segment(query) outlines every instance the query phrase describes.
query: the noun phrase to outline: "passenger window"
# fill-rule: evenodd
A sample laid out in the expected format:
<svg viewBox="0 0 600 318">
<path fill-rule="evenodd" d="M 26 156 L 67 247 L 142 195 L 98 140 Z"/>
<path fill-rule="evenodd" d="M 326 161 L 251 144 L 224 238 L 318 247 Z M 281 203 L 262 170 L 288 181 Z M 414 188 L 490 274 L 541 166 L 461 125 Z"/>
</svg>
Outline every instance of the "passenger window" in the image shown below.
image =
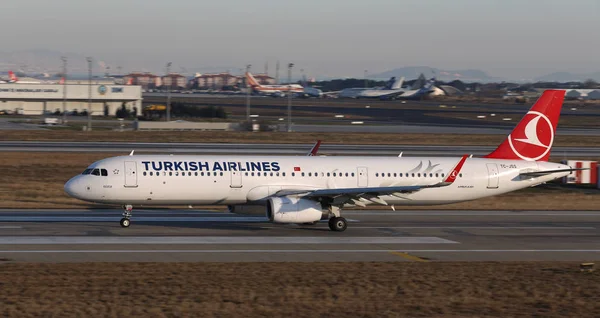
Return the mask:
<svg viewBox="0 0 600 318">
<path fill-rule="evenodd" d="M 172 172 L 169 172 L 169 176 L 172 176 Z"/>
<path fill-rule="evenodd" d="M 347 177 L 350 175 L 346 172 L 345 175 Z"/>
<path fill-rule="evenodd" d="M 462 173 L 461 174 L 460 172 L 459 177 L 462 177 Z"/>
<path fill-rule="evenodd" d="M 261 173 L 259 172 L 257 172 L 257 176 L 261 176 Z"/>
<path fill-rule="evenodd" d="M 291 176 L 294 177 L 295 175 L 294 171 L 293 173 L 292 171 Z"/>
<path fill-rule="evenodd" d="M 100 176 L 100 170 L 98 169 L 93 169 L 93 172 L 92 170 L 91 174 L 96 176 Z"/>
<path fill-rule="evenodd" d="M 149 172 L 149 175 L 152 176 L 153 176 L 153 172 Z"/>
<path fill-rule="evenodd" d="M 248 172 L 245 172 L 245 176 L 248 176 Z"/>
<path fill-rule="evenodd" d="M 435 177 L 439 177 L 439 174 L 437 173 L 436 172 Z"/>
<path fill-rule="evenodd" d="M 271 171 L 270 176 L 273 176 L 273 172 L 272 173 Z"/>
<path fill-rule="evenodd" d="M 148 174 L 145 172 L 143 172 L 143 176 L 146 176 Z"/>
<path fill-rule="evenodd" d="M 328 177 L 330 177 L 330 173 L 328 171 L 327 176 Z"/>
<path fill-rule="evenodd" d="M 195 172 L 194 175 L 197 176 L 198 176 L 198 172 Z"/>
<path fill-rule="evenodd" d="M 282 172 L 282 176 L 285 177 L 286 175 L 286 173 L 284 172 Z"/>
<path fill-rule="evenodd" d="M 415 174 L 413 173 L 410 175 L 413 177 L 415 177 Z"/>
<path fill-rule="evenodd" d="M 303 173 L 302 171 L 301 176 L 304 177 L 305 175 L 304 171 Z"/>
<path fill-rule="evenodd" d="M 446 175 L 443 173 L 440 175 L 443 177 Z"/>
<path fill-rule="evenodd" d="M 356 175 L 353 173 L 351 173 L 351 176 L 354 177 Z"/>
<path fill-rule="evenodd" d="M 308 174 L 309 177 L 313 175 L 312 174 L 310 171 Z"/>
<path fill-rule="evenodd" d="M 199 175 L 204 176 L 204 172 L 200 172 L 202 173 Z"/>
<path fill-rule="evenodd" d="M 220 172 L 220 176 L 223 176 L 223 172 Z"/>
<path fill-rule="evenodd" d="M 333 173 L 333 177 L 336 177 L 337 176 L 335 172 Z"/>
<path fill-rule="evenodd" d="M 379 177 L 379 173 L 376 173 L 375 176 L 378 177 Z"/>
</svg>

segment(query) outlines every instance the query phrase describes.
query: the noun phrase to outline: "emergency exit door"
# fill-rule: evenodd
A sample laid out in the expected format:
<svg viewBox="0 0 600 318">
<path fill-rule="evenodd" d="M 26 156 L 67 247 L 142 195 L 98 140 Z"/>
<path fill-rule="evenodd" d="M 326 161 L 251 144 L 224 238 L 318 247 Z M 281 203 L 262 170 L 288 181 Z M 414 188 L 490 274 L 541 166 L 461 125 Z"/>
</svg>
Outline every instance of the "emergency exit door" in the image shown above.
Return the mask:
<svg viewBox="0 0 600 318">
<path fill-rule="evenodd" d="M 242 172 L 238 171 L 231 171 L 231 175 L 230 186 L 232 188 L 241 188 L 242 186 Z"/>
<path fill-rule="evenodd" d="M 487 188 L 490 189 L 495 189 L 499 187 L 499 175 L 498 168 L 497 164 L 487 164 L 488 176 L 488 184 Z"/>
<path fill-rule="evenodd" d="M 368 185 L 368 171 L 367 167 L 358 167 L 357 170 L 358 183 L 357 186 L 360 187 L 367 187 Z"/>
</svg>

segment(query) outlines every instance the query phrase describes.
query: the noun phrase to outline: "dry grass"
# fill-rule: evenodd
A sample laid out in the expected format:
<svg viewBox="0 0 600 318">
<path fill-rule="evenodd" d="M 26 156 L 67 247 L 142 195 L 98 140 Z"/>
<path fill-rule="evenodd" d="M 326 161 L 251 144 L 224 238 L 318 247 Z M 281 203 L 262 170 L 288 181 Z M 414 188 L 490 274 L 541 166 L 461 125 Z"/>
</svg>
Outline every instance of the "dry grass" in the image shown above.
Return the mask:
<svg viewBox="0 0 600 318">
<path fill-rule="evenodd" d="M 496 145 L 504 141 L 505 135 L 472 135 L 450 134 L 436 135 L 433 139 L 431 134 L 395 134 L 373 133 L 368 134 L 362 133 L 320 133 L 252 132 L 225 132 L 203 131 L 171 131 L 167 132 L 153 131 L 148 132 L 134 131 L 127 132 L 109 131 L 94 131 L 90 132 L 76 131 L 3 131 L 0 137 L 0 141 L 84 141 L 88 142 L 109 141 L 134 142 L 193 142 L 216 143 L 283 143 L 287 144 L 312 143 L 319 139 L 328 144 L 390 144 L 423 145 Z M 600 145 L 600 136 L 571 136 L 557 135 L 554 142 L 554 146 L 570 146 L 593 147 Z"/>
<path fill-rule="evenodd" d="M 143 263 L 102 263 L 68 264 L 0 264 L 0 315 L 8 317 L 239 317 L 514 317 L 600 317 L 600 272 L 581 273 L 575 263 Z"/>
<path fill-rule="evenodd" d="M 80 174 L 91 162 L 116 155 L 104 153 L 66 153 L 6 152 L 0 158 L 0 208 L 70 208 L 93 207 L 97 206 L 69 197 L 63 190 L 64 183 L 73 176 Z M 518 210 L 522 209 L 533 210 L 596 210 L 600 204 L 600 190 L 590 189 L 563 189 L 533 188 L 494 197 L 487 198 L 474 201 L 433 207 L 437 209 L 495 209 Z M 431 207 L 397 207 L 401 209 L 431 209 Z M 390 208 L 378 206 L 369 206 L 369 208 Z"/>
</svg>

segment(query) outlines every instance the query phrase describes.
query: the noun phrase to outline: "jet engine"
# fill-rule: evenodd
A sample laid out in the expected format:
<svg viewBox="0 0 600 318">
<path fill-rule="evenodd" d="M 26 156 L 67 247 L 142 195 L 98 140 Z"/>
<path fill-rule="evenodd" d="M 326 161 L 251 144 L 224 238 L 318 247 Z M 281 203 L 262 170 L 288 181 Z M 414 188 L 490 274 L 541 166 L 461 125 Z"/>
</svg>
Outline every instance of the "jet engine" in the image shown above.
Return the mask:
<svg viewBox="0 0 600 318">
<path fill-rule="evenodd" d="M 266 215 L 272 223 L 310 223 L 319 221 L 323 215 L 321 203 L 307 199 L 291 197 L 273 197 L 268 200 Z"/>
</svg>

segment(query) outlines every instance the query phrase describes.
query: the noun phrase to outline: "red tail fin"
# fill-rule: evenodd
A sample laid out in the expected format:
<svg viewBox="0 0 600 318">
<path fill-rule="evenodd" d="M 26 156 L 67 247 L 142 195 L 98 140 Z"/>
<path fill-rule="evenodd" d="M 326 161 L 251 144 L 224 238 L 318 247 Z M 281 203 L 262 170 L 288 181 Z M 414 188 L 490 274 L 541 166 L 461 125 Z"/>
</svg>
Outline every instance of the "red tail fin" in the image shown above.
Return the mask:
<svg viewBox="0 0 600 318">
<path fill-rule="evenodd" d="M 9 71 L 8 74 L 9 72 L 9 79 L 14 82 L 17 82 L 18 80 L 18 79 L 14 73 L 13 71 Z"/>
<path fill-rule="evenodd" d="M 262 86 L 260 84 L 254 77 L 251 73 L 247 72 L 246 73 L 247 85 L 249 85 L 251 87 L 258 87 Z"/>
<path fill-rule="evenodd" d="M 548 161 L 558 122 L 565 94 L 565 90 L 546 90 L 536 102 L 511 133 L 497 149 L 485 157 L 487 158 L 506 159 L 511 159 L 533 161 Z"/>
</svg>

